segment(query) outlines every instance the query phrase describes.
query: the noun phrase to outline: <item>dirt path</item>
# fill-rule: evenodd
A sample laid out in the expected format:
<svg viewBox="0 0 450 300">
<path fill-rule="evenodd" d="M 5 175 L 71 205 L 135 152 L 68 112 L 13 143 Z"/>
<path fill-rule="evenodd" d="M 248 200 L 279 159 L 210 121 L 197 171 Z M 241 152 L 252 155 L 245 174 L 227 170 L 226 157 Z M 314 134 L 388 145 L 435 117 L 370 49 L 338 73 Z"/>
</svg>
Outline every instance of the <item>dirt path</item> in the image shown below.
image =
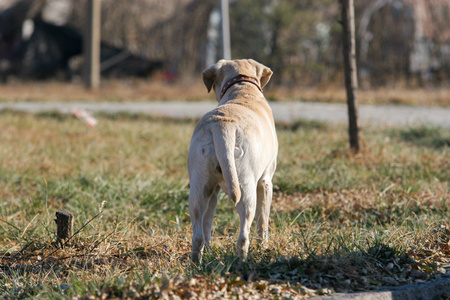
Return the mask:
<svg viewBox="0 0 450 300">
<path fill-rule="evenodd" d="M 0 103 L 0 110 L 7 109 L 30 112 L 57 111 L 68 113 L 75 109 L 83 109 L 93 113 L 99 112 L 114 113 L 119 112 L 142 113 L 158 116 L 165 116 L 177 118 L 190 117 L 196 118 L 215 107 L 216 103 L 207 101 L 195 102 L 180 102 L 174 101 L 164 102 L 159 102 L 72 102 L 68 103 L 58 102 L 16 102 Z M 385 125 L 397 125 L 397 126 L 422 124 L 450 128 L 450 108 L 411 106 L 391 106 L 359 105 L 360 120 L 362 124 Z M 314 120 L 332 123 L 347 123 L 347 110 L 345 104 L 335 104 L 300 102 L 283 103 L 279 102 L 270 102 L 275 119 L 280 122 L 291 122 L 300 119 Z"/>
</svg>

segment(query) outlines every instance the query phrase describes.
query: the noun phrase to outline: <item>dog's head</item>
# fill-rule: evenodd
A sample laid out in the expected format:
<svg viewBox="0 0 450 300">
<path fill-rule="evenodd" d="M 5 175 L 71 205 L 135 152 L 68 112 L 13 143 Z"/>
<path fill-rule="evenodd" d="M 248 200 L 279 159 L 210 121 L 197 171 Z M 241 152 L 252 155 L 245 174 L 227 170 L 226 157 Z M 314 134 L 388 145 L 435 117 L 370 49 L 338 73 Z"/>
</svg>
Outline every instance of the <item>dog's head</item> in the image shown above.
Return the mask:
<svg viewBox="0 0 450 300">
<path fill-rule="evenodd" d="M 216 99 L 220 102 L 220 91 L 224 82 L 239 75 L 243 75 L 258 79 L 261 88 L 263 88 L 269 81 L 273 73 L 271 69 L 252 59 L 243 59 L 241 60 L 221 60 L 216 63 L 202 72 L 203 80 L 209 93 L 213 88 L 216 94 Z"/>
</svg>

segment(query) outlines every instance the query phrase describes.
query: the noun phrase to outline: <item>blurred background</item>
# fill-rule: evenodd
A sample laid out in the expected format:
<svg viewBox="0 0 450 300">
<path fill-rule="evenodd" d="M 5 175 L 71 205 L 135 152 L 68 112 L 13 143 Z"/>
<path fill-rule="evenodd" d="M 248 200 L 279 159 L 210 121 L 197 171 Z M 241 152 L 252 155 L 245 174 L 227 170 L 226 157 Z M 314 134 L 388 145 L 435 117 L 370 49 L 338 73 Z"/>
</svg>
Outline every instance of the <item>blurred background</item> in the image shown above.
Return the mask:
<svg viewBox="0 0 450 300">
<path fill-rule="evenodd" d="M 220 2 L 215 0 L 130 0 L 124 1 L 102 0 L 101 13 L 101 78 L 152 77 L 156 74 L 166 82 L 175 82 L 187 77 L 199 78 L 199 72 L 222 57 L 220 17 Z M 277 75 L 273 77 L 272 85 L 288 88 L 343 84 L 343 70 L 340 16 L 340 6 L 338 0 L 230 0 L 231 58 L 253 58 L 271 67 Z M 450 83 L 450 0 L 359 0 L 355 2 L 357 43 L 357 56 L 361 89 L 381 87 L 448 87 Z M 4 83 L 14 80 L 33 80 L 53 79 L 72 82 L 79 79 L 83 65 L 82 44 L 87 12 L 85 0 L 0 0 L 0 80 Z"/>
</svg>

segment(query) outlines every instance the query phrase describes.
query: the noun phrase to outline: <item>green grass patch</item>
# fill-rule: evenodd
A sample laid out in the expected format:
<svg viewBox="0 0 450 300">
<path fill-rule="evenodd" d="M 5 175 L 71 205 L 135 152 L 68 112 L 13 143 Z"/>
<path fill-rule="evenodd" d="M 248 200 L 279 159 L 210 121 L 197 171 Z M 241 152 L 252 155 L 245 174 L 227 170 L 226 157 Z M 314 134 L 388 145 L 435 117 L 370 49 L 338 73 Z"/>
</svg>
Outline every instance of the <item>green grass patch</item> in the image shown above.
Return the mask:
<svg viewBox="0 0 450 300">
<path fill-rule="evenodd" d="M 391 134 L 394 137 L 400 138 L 405 141 L 409 143 L 415 144 L 419 146 L 423 146 L 437 148 L 442 148 L 450 146 L 450 135 L 448 131 L 442 128 L 436 127 L 418 126 L 420 127 L 406 128 L 408 129 L 393 130 Z"/>
</svg>

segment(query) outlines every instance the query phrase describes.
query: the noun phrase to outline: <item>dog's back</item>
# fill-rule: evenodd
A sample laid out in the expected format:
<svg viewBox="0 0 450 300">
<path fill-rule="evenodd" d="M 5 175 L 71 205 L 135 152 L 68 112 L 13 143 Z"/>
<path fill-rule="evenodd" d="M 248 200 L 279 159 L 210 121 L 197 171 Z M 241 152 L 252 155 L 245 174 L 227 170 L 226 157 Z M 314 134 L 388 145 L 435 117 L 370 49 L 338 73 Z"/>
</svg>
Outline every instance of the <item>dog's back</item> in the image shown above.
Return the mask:
<svg viewBox="0 0 450 300">
<path fill-rule="evenodd" d="M 278 152 L 262 151 L 262 149 L 277 149 L 277 142 L 273 118 L 268 103 L 264 98 L 250 101 L 246 99 L 238 98 L 229 101 L 204 115 L 195 128 L 191 142 L 188 157 L 188 171 L 191 165 L 198 166 L 191 172 L 196 172 L 198 176 L 206 176 L 220 185 L 236 205 L 240 198 L 239 177 L 245 176 L 248 172 L 259 179 L 265 169 L 259 168 L 275 158 Z M 239 174 L 235 169 L 246 170 L 238 172 L 243 174 Z"/>
</svg>

